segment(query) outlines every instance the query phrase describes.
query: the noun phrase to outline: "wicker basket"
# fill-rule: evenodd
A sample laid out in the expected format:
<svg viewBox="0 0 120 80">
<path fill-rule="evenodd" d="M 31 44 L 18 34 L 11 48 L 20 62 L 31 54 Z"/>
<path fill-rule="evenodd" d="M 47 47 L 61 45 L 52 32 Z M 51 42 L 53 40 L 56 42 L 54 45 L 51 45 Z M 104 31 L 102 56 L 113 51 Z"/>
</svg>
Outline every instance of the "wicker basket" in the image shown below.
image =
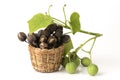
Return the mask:
<svg viewBox="0 0 120 80">
<path fill-rule="evenodd" d="M 33 67 L 36 71 L 41 72 L 51 72 L 58 71 L 62 60 L 62 56 L 64 52 L 64 48 L 63 45 L 57 48 L 49 49 L 42 49 L 33 47 L 29 45 L 28 47 L 29 49 L 31 60 Z"/>
</svg>

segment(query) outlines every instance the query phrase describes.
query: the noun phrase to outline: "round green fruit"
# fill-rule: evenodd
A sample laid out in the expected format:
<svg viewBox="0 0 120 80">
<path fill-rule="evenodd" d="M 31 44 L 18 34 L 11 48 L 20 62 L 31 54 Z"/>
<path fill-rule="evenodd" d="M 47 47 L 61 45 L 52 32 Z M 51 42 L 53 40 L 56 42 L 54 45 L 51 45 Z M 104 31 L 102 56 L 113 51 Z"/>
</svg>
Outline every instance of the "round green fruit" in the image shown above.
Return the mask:
<svg viewBox="0 0 120 80">
<path fill-rule="evenodd" d="M 77 67 L 80 65 L 80 60 L 81 59 L 77 58 L 73 61 L 75 63 Z"/>
<path fill-rule="evenodd" d="M 91 60 L 87 57 L 85 57 L 81 59 L 81 63 L 84 67 L 88 67 L 91 63 Z"/>
<path fill-rule="evenodd" d="M 69 74 L 74 74 L 76 71 L 76 64 L 74 62 L 71 62 L 67 63 L 65 68 L 66 72 L 71 73 Z"/>
<path fill-rule="evenodd" d="M 98 73 L 98 69 L 97 65 L 93 64 L 90 64 L 87 68 L 87 70 L 89 74 L 89 75 L 94 76 Z"/>
</svg>

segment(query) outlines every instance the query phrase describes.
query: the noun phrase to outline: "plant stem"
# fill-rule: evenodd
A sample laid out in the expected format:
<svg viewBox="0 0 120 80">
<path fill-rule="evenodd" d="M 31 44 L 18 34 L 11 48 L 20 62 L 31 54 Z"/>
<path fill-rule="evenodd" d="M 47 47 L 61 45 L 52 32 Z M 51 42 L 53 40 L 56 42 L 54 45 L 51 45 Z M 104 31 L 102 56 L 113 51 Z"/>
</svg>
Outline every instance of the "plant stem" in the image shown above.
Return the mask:
<svg viewBox="0 0 120 80">
<path fill-rule="evenodd" d="M 69 29 L 71 28 L 69 27 L 62 21 L 53 17 L 52 16 L 53 20 L 60 22 L 63 26 L 64 28 Z"/>
<path fill-rule="evenodd" d="M 48 9 L 48 14 L 50 17 L 50 9 L 52 6 L 51 4 Z"/>
<path fill-rule="evenodd" d="M 68 56 L 69 60 L 70 63 L 71 61 L 71 52 Z"/>
<path fill-rule="evenodd" d="M 82 44 L 77 48 L 75 50 L 76 53 L 87 43 L 93 39 L 97 38 L 95 37 L 97 36 L 93 37 L 89 39 Z"/>
<path fill-rule="evenodd" d="M 65 25 L 66 24 L 62 21 L 58 19 L 52 17 L 53 19 L 54 20 L 55 20 Z"/>
<path fill-rule="evenodd" d="M 63 6 L 63 10 L 65 21 L 65 27 L 67 24 L 67 22 L 65 10 L 66 4 Z"/>
<path fill-rule="evenodd" d="M 80 49 L 83 51 L 87 53 L 91 53 L 90 52 L 83 49 Z"/>
<path fill-rule="evenodd" d="M 98 37 L 102 36 L 102 34 L 90 32 L 88 31 L 80 30 L 80 32 L 91 35 L 94 35 Z"/>
<path fill-rule="evenodd" d="M 89 34 L 89 35 L 93 35 L 98 37 L 102 36 L 102 34 L 99 33 L 89 32 L 90 31 L 80 30 L 81 33 Z M 64 24 L 64 27 L 68 29 L 70 29 L 70 27 L 66 23 L 60 20 L 55 18 L 52 19 L 55 20 L 61 23 Z M 66 18 L 65 18 L 66 19 Z M 65 21 L 66 21 L 66 20 Z"/>
<path fill-rule="evenodd" d="M 28 43 L 26 40 L 24 41 L 27 43 Z"/>
<path fill-rule="evenodd" d="M 92 53 L 91 55 L 92 51 L 93 48 L 97 37 L 95 37 L 92 45 L 90 49 L 90 59 L 92 62 Z"/>
</svg>

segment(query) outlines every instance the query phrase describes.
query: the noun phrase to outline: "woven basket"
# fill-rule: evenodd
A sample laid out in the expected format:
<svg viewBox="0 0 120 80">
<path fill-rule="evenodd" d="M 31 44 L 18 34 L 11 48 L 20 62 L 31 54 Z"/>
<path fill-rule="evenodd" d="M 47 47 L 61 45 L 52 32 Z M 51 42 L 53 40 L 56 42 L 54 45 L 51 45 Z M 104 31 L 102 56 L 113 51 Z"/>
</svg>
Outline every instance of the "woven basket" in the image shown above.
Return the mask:
<svg viewBox="0 0 120 80">
<path fill-rule="evenodd" d="M 64 52 L 64 48 L 63 45 L 57 48 L 49 49 L 42 49 L 33 47 L 29 45 L 28 48 L 29 48 L 30 56 L 33 68 L 37 71 L 40 72 L 51 72 L 58 71 L 62 60 L 62 56 Z"/>
</svg>

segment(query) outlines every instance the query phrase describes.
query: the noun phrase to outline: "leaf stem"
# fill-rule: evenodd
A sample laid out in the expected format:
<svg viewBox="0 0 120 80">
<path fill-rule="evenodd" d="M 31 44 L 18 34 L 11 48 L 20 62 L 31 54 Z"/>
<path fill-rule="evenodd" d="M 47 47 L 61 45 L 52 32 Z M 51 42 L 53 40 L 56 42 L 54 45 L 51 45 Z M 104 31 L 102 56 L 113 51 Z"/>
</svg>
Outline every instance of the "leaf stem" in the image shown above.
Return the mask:
<svg viewBox="0 0 120 80">
<path fill-rule="evenodd" d="M 75 50 L 76 53 L 87 43 L 93 39 L 97 38 L 95 37 L 97 36 L 93 37 L 89 39 L 82 44 L 79 44 L 81 45 L 77 48 Z"/>
<path fill-rule="evenodd" d="M 80 49 L 83 51 L 87 53 L 90 53 L 90 51 L 87 51 L 83 49 Z"/>
<path fill-rule="evenodd" d="M 53 19 L 54 20 L 55 20 L 65 25 L 66 24 L 62 21 L 56 18 L 52 17 Z"/>
<path fill-rule="evenodd" d="M 90 59 L 92 62 L 92 53 L 91 55 L 92 51 L 93 48 L 97 37 L 95 37 L 92 45 L 89 52 L 90 52 Z"/>
<path fill-rule="evenodd" d="M 80 30 L 80 32 L 91 35 L 94 35 L 98 37 L 102 36 L 102 34 L 91 32 L 83 30 Z"/>
<path fill-rule="evenodd" d="M 81 33 L 83 33 L 96 36 L 99 37 L 103 35 L 99 33 L 89 32 L 91 31 L 80 30 Z M 70 27 L 64 22 L 58 19 L 54 18 L 52 19 L 55 20 L 65 25 L 63 26 L 68 29 L 70 29 Z"/>
<path fill-rule="evenodd" d="M 69 29 L 71 28 L 69 27 L 62 21 L 56 18 L 52 17 L 54 21 L 56 21 L 60 22 L 63 26 L 64 28 Z"/>
<path fill-rule="evenodd" d="M 50 17 L 50 9 L 52 6 L 51 4 L 48 9 L 48 14 Z"/>
</svg>

